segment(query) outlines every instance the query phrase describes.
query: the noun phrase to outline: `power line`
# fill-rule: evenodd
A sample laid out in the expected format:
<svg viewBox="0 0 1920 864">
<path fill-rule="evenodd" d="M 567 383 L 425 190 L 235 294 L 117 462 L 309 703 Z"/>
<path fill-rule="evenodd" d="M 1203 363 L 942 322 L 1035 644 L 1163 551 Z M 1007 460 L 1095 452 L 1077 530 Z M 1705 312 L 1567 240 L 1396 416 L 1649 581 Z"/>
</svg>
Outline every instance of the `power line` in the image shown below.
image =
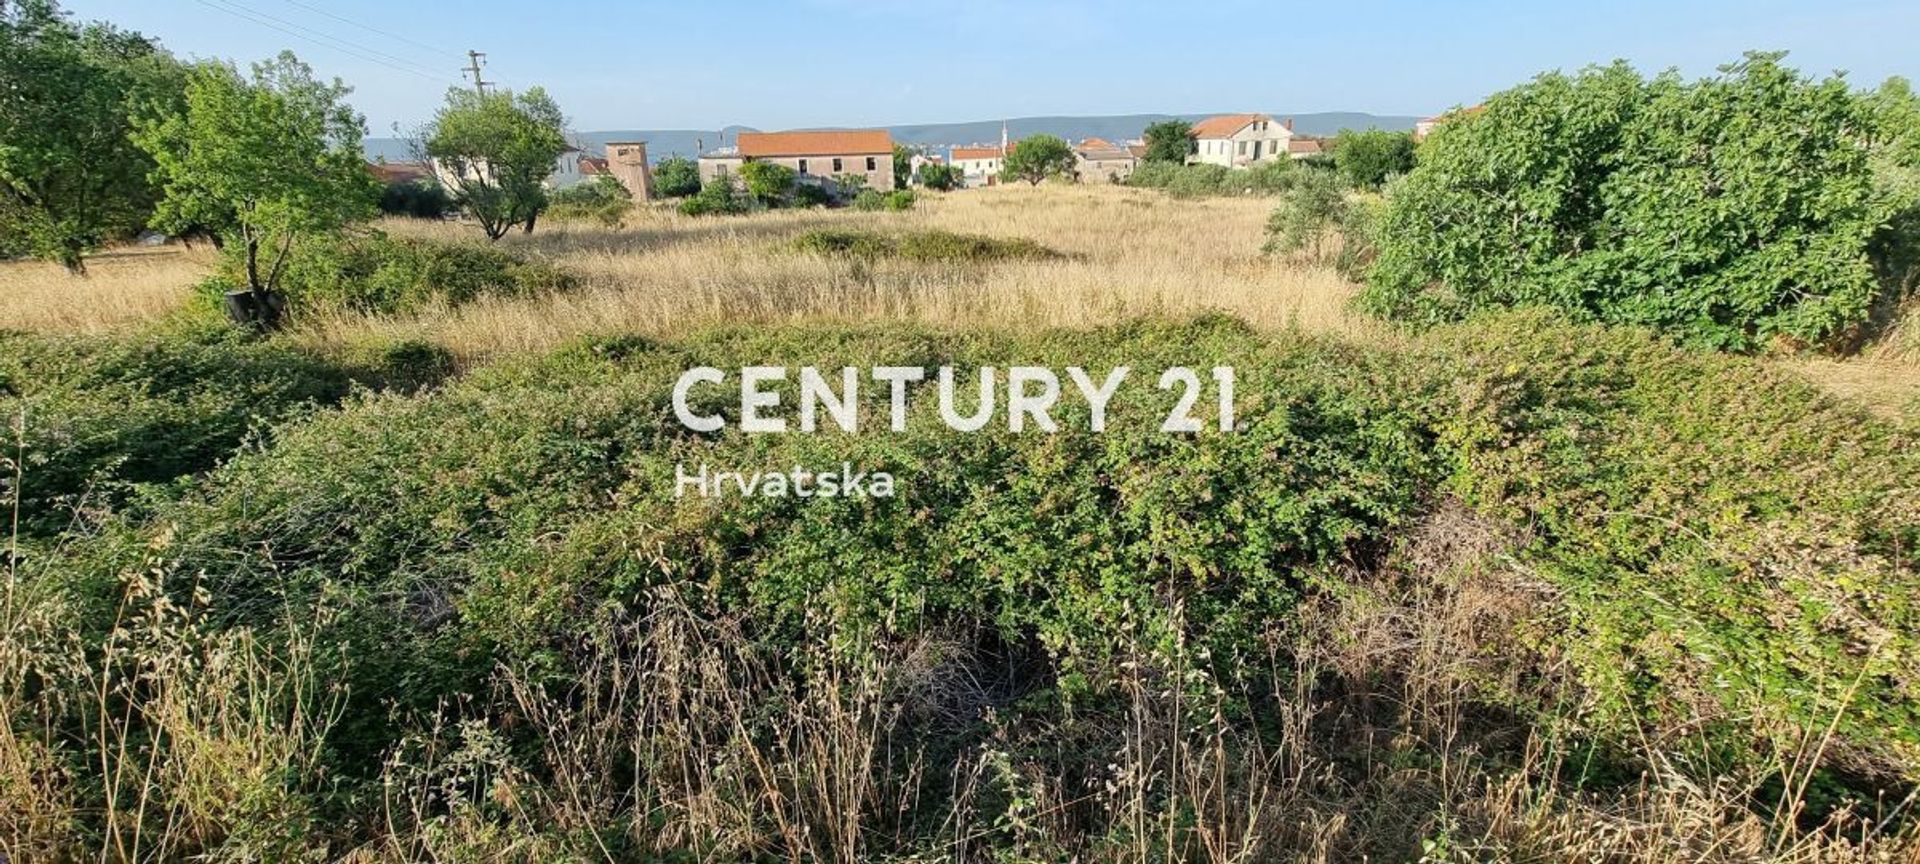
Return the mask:
<svg viewBox="0 0 1920 864">
<path fill-rule="evenodd" d="M 440 54 L 455 54 L 460 53 L 416 40 L 410 37 L 374 27 L 298 0 L 283 0 L 288 4 L 350 25 L 361 29 Z"/>
<path fill-rule="evenodd" d="M 330 48 L 397 71 L 405 72 L 438 82 L 447 82 L 443 75 L 432 73 L 404 59 L 371 49 L 364 49 L 310 28 L 252 10 L 228 0 L 196 0 L 202 5 L 326 48 Z"/>
</svg>

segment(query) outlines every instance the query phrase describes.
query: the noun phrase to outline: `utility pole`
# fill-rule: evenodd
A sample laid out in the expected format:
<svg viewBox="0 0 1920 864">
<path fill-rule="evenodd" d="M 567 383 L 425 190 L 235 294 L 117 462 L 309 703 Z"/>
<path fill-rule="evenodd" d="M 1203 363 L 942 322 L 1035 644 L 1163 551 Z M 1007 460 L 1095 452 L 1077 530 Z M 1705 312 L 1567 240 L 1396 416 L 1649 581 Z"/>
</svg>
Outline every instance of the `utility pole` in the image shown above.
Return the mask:
<svg viewBox="0 0 1920 864">
<path fill-rule="evenodd" d="M 476 92 L 482 95 L 486 94 L 486 87 L 494 83 L 483 80 L 481 76 L 486 54 L 470 49 L 468 52 L 470 65 L 463 68 L 463 72 L 472 76 Z"/>
</svg>

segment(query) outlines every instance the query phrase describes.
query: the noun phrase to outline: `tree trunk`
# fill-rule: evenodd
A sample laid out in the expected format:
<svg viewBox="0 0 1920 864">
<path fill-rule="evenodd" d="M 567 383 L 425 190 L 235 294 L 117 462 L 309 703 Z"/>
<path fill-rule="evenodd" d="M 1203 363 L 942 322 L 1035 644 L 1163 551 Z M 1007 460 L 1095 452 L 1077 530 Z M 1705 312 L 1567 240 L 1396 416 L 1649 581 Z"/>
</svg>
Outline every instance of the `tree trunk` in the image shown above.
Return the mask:
<svg viewBox="0 0 1920 864">
<path fill-rule="evenodd" d="M 536 213 L 528 216 L 525 220 L 522 226 L 523 234 L 530 234 L 534 232 L 536 221 L 538 217 Z"/>
</svg>

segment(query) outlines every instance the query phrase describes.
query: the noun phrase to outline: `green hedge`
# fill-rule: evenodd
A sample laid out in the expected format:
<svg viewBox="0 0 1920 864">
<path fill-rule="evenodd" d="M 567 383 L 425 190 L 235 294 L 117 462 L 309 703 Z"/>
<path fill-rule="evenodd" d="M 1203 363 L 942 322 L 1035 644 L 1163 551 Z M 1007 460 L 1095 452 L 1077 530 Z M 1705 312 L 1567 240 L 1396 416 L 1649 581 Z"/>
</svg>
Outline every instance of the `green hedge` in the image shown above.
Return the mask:
<svg viewBox="0 0 1920 864">
<path fill-rule="evenodd" d="M 376 231 L 313 238 L 295 246 L 279 285 L 296 311 L 338 310 L 374 314 L 405 313 L 430 304 L 458 305 L 485 297 L 523 297 L 570 290 L 578 284 L 575 277 L 549 263 L 490 246 L 464 242 L 446 243 L 410 238 L 400 238 Z M 222 290 L 244 284 L 236 252 L 223 261 L 221 276 L 210 284 Z"/>
</svg>

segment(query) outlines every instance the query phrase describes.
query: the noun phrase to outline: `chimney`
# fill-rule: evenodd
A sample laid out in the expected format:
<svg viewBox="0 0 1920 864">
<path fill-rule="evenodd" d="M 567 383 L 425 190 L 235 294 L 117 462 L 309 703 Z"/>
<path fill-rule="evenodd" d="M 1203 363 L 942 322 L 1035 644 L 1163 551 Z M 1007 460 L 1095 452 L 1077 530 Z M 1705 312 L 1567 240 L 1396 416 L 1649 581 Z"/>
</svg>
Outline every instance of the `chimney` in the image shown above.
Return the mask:
<svg viewBox="0 0 1920 864">
<path fill-rule="evenodd" d="M 1293 118 L 1289 117 L 1282 120 L 1282 125 L 1284 129 L 1290 132 L 1293 130 Z"/>
</svg>

